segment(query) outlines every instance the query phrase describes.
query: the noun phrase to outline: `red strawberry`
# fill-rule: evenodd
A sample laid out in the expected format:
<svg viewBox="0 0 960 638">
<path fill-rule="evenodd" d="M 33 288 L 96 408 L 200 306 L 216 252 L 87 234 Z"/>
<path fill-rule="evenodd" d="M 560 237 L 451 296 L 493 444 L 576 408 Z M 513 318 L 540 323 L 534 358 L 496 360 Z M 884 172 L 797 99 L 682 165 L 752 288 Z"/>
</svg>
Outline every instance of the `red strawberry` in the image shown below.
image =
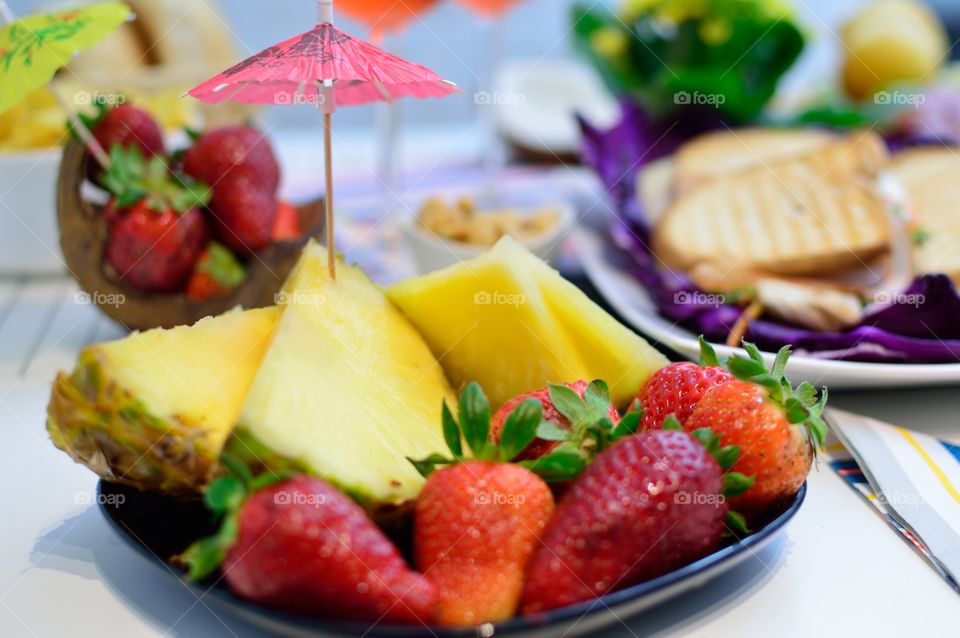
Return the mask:
<svg viewBox="0 0 960 638">
<path fill-rule="evenodd" d="M 214 297 L 227 295 L 244 281 L 246 277 L 246 270 L 231 252 L 221 245 L 212 241 L 199 259 L 186 286 L 186 296 L 191 299 L 201 301 Z"/>
<path fill-rule="evenodd" d="M 735 378 L 731 373 L 721 366 L 712 348 L 701 337 L 701 366 L 688 362 L 673 363 L 653 373 L 639 390 L 636 397 L 644 411 L 641 429 L 659 429 L 666 418 L 672 413 L 681 424 L 687 419 L 702 396 L 711 388 L 725 384 Z"/>
<path fill-rule="evenodd" d="M 184 156 L 183 170 L 188 175 L 218 190 L 222 181 L 229 177 L 244 178 L 258 189 L 272 196 L 277 192 L 280 178 L 279 167 L 269 141 L 263 133 L 246 126 L 230 126 L 212 130 L 202 134 Z"/>
<path fill-rule="evenodd" d="M 208 232 L 205 220 L 199 210 L 193 208 L 182 214 L 168 207 L 156 210 L 143 198 L 131 208 L 118 212 L 111 226 L 105 257 L 122 280 L 141 290 L 149 292 L 171 292 L 181 288 L 201 254 L 208 240 Z"/>
<path fill-rule="evenodd" d="M 281 241 L 294 240 L 299 238 L 303 232 L 301 226 L 299 214 L 296 207 L 290 203 L 285 201 L 278 201 L 274 221 L 272 236 L 273 241 Z"/>
<path fill-rule="evenodd" d="M 152 292 L 170 292 L 180 288 L 200 256 L 209 238 L 206 222 L 199 210 L 209 200 L 209 191 L 187 179 L 172 174 L 162 157 L 144 158 L 139 146 L 134 145 L 127 148 L 118 145 L 111 148 L 111 167 L 101 175 L 101 184 L 114 195 L 104 212 L 110 231 L 104 257 L 113 267 L 121 279 L 142 290 Z"/>
<path fill-rule="evenodd" d="M 553 495 L 545 482 L 531 471 L 509 461 L 532 441 L 541 417 L 540 403 L 534 399 L 522 402 L 507 420 L 500 446 L 488 443 L 490 407 L 479 385 L 471 382 L 460 397 L 459 424 L 444 403 L 443 409 L 444 434 L 454 456 L 448 460 L 437 455 L 413 464 L 428 477 L 415 505 L 413 539 L 415 564 L 435 586 L 439 597 L 437 620 L 442 625 L 467 626 L 510 619 L 516 612 L 523 586 L 525 567 L 554 511 Z M 461 430 L 473 456 L 465 461 L 461 442 Z M 450 466 L 433 472 L 436 465 Z"/>
<path fill-rule="evenodd" d="M 562 499 L 529 565 L 521 607 L 523 613 L 539 612 L 584 601 L 659 576 L 706 555 L 718 546 L 723 532 L 726 507 L 723 495 L 722 468 L 700 443 L 687 433 L 669 430 L 652 430 L 623 437 L 601 452 Z"/>
<path fill-rule="evenodd" d="M 772 370 L 768 371 L 760 353 L 753 344 L 743 343 L 751 358 L 732 356 L 727 365 L 739 380 L 712 389 L 704 395 L 683 426 L 687 431 L 708 427 L 728 444 L 739 446 L 741 454 L 734 467 L 738 472 L 755 476 L 754 485 L 730 503 L 750 521 L 755 521 L 765 513 L 793 496 L 800 487 L 810 470 L 816 446 L 822 444 L 827 429 L 821 415 L 827 396 L 825 388 L 819 402 L 812 384 L 802 383 L 795 391 L 782 374 L 790 351 L 788 346 L 781 349 Z"/>
<path fill-rule="evenodd" d="M 557 447 L 562 440 L 582 441 L 588 427 L 606 416 L 613 426 L 620 421 L 620 415 L 610 403 L 606 386 L 599 382 L 592 385 L 583 379 L 570 383 L 553 385 L 515 397 L 507 401 L 494 415 L 491 422 L 491 441 L 499 442 L 507 417 L 519 404 L 529 399 L 535 399 L 541 403 L 543 420 L 553 424 L 562 430 L 569 432 L 569 436 L 551 427 L 552 435 L 542 427 L 538 433 L 551 438 L 537 438 L 516 458 L 521 459 L 536 459 L 549 453 Z"/>
<path fill-rule="evenodd" d="M 484 461 L 467 461 L 432 473 L 424 487 L 415 507 L 414 548 L 415 564 L 437 588 L 439 599 L 437 620 L 440 624 L 466 626 L 509 619 L 515 614 L 523 585 L 525 566 L 554 510 L 553 496 L 547 484 L 531 471 L 517 465 Z"/>
<path fill-rule="evenodd" d="M 107 111 L 95 125 L 92 130 L 94 137 L 108 153 L 115 144 L 125 148 L 136 146 L 142 151 L 145 156 L 161 156 L 165 154 L 163 134 L 157 122 L 148 112 L 131 105 L 124 104 Z"/>
<path fill-rule="evenodd" d="M 409 569 L 397 548 L 355 502 L 323 481 L 301 475 L 259 490 L 244 501 L 244 489 L 238 480 L 228 476 L 211 486 L 206 502 L 228 516 L 220 535 L 197 542 L 183 555 L 195 579 L 204 578 L 222 562 L 223 577 L 230 589 L 243 598 L 281 610 L 343 620 L 410 624 L 431 622 L 436 600 L 436 590 L 423 576 Z M 229 532 L 231 524 L 235 526 L 235 541 Z"/>
<path fill-rule="evenodd" d="M 256 253 L 271 243 L 277 204 L 275 197 L 242 175 L 231 175 L 219 182 L 216 187 L 210 203 L 214 228 L 220 241 L 229 248 L 240 255 Z"/>
</svg>

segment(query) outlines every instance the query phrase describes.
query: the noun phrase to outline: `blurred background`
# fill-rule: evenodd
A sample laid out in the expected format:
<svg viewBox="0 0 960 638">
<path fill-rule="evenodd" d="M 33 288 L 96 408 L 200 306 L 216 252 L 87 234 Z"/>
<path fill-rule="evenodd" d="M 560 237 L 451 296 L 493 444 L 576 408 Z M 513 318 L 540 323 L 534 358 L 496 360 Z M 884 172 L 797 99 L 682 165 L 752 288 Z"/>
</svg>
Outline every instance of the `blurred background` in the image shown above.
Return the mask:
<svg viewBox="0 0 960 638">
<path fill-rule="evenodd" d="M 639 106 L 650 119 L 653 137 L 673 131 L 660 151 L 712 126 L 817 125 L 840 129 L 879 125 L 891 139 L 924 137 L 947 143 L 960 143 L 960 66 L 947 63 L 959 56 L 960 2 L 943 0 L 753 0 L 705 2 L 691 0 L 335 0 L 335 22 L 342 29 L 433 70 L 463 90 L 442 100 L 408 100 L 339 109 L 333 118 L 338 210 L 366 226 L 351 242 L 376 255 L 399 243 L 378 221 L 411 218 L 430 196 L 477 199 L 486 211 L 506 204 L 531 206 L 549 195 L 592 210 L 601 206 L 596 190 L 606 178 L 579 166 L 584 138 L 575 114 L 603 129 L 614 125 L 622 115 L 615 96 Z M 138 17 L 74 59 L 53 80 L 68 109 L 95 118 L 98 108 L 129 102 L 153 114 L 174 150 L 187 146 L 187 133 L 242 122 L 253 122 L 271 141 L 282 167 L 281 196 L 293 202 L 311 201 L 323 192 L 321 121 L 311 104 L 253 107 L 228 103 L 210 106 L 180 96 L 189 88 L 273 44 L 309 30 L 316 23 L 316 0 L 126 0 Z M 60 273 L 53 208 L 59 149 L 66 138 L 64 105 L 42 86 L 0 117 L 0 180 L 15 183 L 0 201 L 13 213 L 0 218 L 0 236 L 10 238 L 10 250 L 0 250 L 0 272 Z M 22 15 L 79 4 L 77 0 L 8 0 L 11 10 Z M 556 170 L 556 184 L 542 176 L 523 181 L 531 165 Z M 724 99 L 720 103 L 683 102 L 692 96 Z M 403 272 L 391 263 L 383 269 Z"/>
<path fill-rule="evenodd" d="M 472 97 L 483 82 L 483 72 L 488 60 L 491 36 L 478 17 L 460 3 L 444 1 L 430 7 L 401 33 L 386 37 L 387 48 L 411 60 L 423 63 L 464 87 L 464 94 L 440 101 L 416 101 L 402 104 L 404 120 L 411 126 L 442 123 L 454 127 L 468 127 L 476 115 Z M 199 4 L 221 9 L 225 28 L 236 46 L 237 59 L 258 51 L 289 35 L 307 30 L 314 20 L 316 8 L 311 0 L 258 1 L 254 0 L 186 0 L 170 3 L 169 14 L 177 25 L 199 18 Z M 538 60 L 576 57 L 572 44 L 570 14 L 576 0 L 525 0 L 510 8 L 499 22 L 504 57 L 528 60 L 530 72 L 536 70 Z M 812 73 L 833 74 L 840 43 L 834 32 L 845 19 L 871 0 L 798 0 L 794 4 L 800 23 L 810 30 L 810 40 L 800 62 L 792 68 L 783 86 L 787 89 L 804 77 L 809 82 Z M 282 126 L 317 125 L 312 108 L 304 107 L 273 108 L 266 116 L 269 122 Z M 960 28 L 960 3 L 955 0 L 930 0 L 929 4 L 939 12 L 954 41 Z M 373 106 L 342 110 L 337 116 L 340 126 L 365 126 L 373 122 Z M 9 4 L 16 12 L 26 14 L 50 7 L 67 6 L 70 2 L 42 0 L 11 0 Z M 337 22 L 352 34 L 368 36 L 368 27 L 338 12 Z M 616 7 L 622 4 L 619 0 L 598 0 L 579 4 Z M 89 61 L 94 55 L 84 54 Z"/>
</svg>

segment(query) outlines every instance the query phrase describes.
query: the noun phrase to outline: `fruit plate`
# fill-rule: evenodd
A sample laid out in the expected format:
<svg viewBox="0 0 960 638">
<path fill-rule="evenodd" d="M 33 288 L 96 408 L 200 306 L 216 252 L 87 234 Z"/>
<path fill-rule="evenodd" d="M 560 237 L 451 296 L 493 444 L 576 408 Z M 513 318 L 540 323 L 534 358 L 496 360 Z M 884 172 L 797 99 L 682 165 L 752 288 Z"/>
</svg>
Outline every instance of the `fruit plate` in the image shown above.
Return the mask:
<svg viewBox="0 0 960 638">
<path fill-rule="evenodd" d="M 467 629 L 455 629 L 378 624 L 374 625 L 329 621 L 279 612 L 241 599 L 233 595 L 221 581 L 196 584 L 188 581 L 180 571 L 164 561 L 181 551 L 194 540 L 213 531 L 214 527 L 208 512 L 199 501 L 178 501 L 165 496 L 142 492 L 129 486 L 99 481 L 97 502 L 108 523 L 137 554 L 162 572 L 206 601 L 254 625 L 283 636 L 326 638 L 356 636 L 371 638 L 399 638 L 425 635 L 440 638 L 463 638 L 474 636 L 570 637 L 590 634 L 680 595 L 698 588 L 738 565 L 775 539 L 802 506 L 806 492 L 806 485 L 763 526 L 748 536 L 684 567 L 647 582 L 601 597 L 594 601 L 570 606 L 541 614 L 518 618 L 499 624 Z"/>
<path fill-rule="evenodd" d="M 598 230 L 580 226 L 572 234 L 577 256 L 589 280 L 613 310 L 639 332 L 695 360 L 699 355 L 700 349 L 697 335 L 675 324 L 658 313 L 644 287 L 617 262 L 617 255 L 612 253 L 609 245 Z M 892 387 L 896 388 L 943 385 L 960 383 L 960 363 L 922 364 L 878 363 L 827 360 L 796 353 L 788 362 L 786 372 L 795 383 L 807 381 L 819 387 L 825 385 L 832 389 L 863 389 Z M 739 349 L 715 344 L 718 354 L 729 355 Z M 764 357 L 769 365 L 775 359 L 775 353 L 764 352 Z"/>
</svg>

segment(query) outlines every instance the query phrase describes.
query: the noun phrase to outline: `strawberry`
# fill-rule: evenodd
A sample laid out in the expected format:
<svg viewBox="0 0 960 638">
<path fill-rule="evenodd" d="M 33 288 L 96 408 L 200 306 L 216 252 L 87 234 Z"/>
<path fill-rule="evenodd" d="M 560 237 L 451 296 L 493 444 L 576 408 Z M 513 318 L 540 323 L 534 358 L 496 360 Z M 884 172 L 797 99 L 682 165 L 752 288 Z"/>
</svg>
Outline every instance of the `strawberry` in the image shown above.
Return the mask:
<svg viewBox="0 0 960 638">
<path fill-rule="evenodd" d="M 445 402 L 442 411 L 444 434 L 453 456 L 448 458 L 437 455 L 413 463 L 428 478 L 415 504 L 413 540 L 415 564 L 436 587 L 438 594 L 437 620 L 441 625 L 466 626 L 506 620 L 515 615 L 523 586 L 525 567 L 554 511 L 553 495 L 546 483 L 526 467 L 508 462 L 533 441 L 541 416 L 541 403 L 535 399 L 526 399 L 507 417 L 498 446 L 488 442 L 490 407 L 479 385 L 472 383 L 466 386 L 460 398 L 458 424 Z M 566 465 L 560 452 L 551 462 L 578 472 L 580 465 L 576 460 Z M 471 459 L 464 459 L 461 433 L 473 455 Z M 448 466 L 434 471 L 439 464 Z"/>
<path fill-rule="evenodd" d="M 730 372 L 721 366 L 712 348 L 701 336 L 701 361 L 700 365 L 689 362 L 672 363 L 653 373 L 639 390 L 636 398 L 644 410 L 641 429 L 657 429 L 670 414 L 674 415 L 680 423 L 684 423 L 702 396 L 710 389 L 727 383 L 735 378 Z"/>
<path fill-rule="evenodd" d="M 540 402 L 544 424 L 538 428 L 538 437 L 519 455 L 517 459 L 535 459 L 546 455 L 558 446 L 561 441 L 568 440 L 582 441 L 589 426 L 605 417 L 614 425 L 620 421 L 620 415 L 611 404 L 605 384 L 595 381 L 592 385 L 583 379 L 571 383 L 553 385 L 515 397 L 507 401 L 494 415 L 491 422 L 490 435 L 493 442 L 498 442 L 508 416 L 524 401 L 534 399 Z"/>
<path fill-rule="evenodd" d="M 161 156 L 165 154 L 165 150 L 162 130 L 155 119 L 147 111 L 131 105 L 125 104 L 103 111 L 92 123 L 91 129 L 95 138 L 108 153 L 115 144 L 125 148 L 135 146 L 140 149 L 145 156 Z"/>
<path fill-rule="evenodd" d="M 210 203 L 213 225 L 219 240 L 229 248 L 238 254 L 244 255 L 257 252 L 264 248 L 271 242 L 277 205 L 275 197 L 244 176 L 231 174 L 217 184 Z"/>
<path fill-rule="evenodd" d="M 810 383 L 802 383 L 795 390 L 783 374 L 790 351 L 788 345 L 781 349 L 772 367 L 768 370 L 758 349 L 752 344 L 743 342 L 749 357 L 731 356 L 726 365 L 738 380 L 712 389 L 705 394 L 682 426 L 688 431 L 708 426 L 726 442 L 738 446 L 742 453 L 735 467 L 740 473 L 755 475 L 756 483 L 731 503 L 751 522 L 755 522 L 766 513 L 794 495 L 810 471 L 815 449 L 824 443 L 827 427 L 821 416 L 827 397 L 826 387 L 818 401 L 816 389 Z"/>
<path fill-rule="evenodd" d="M 190 273 L 208 241 L 208 228 L 199 208 L 209 199 L 209 192 L 202 186 L 180 179 L 169 172 L 162 158 L 156 156 L 147 161 L 137 145 L 126 148 L 115 146 L 111 149 L 111 168 L 101 176 L 101 183 L 114 195 L 105 211 L 109 227 L 109 235 L 104 257 L 121 279 L 141 290 L 151 292 L 170 292 L 180 288 Z"/>
<path fill-rule="evenodd" d="M 288 202 L 280 200 L 277 204 L 272 233 L 272 241 L 281 241 L 294 240 L 299 238 L 303 232 L 301 226 L 299 214 L 295 206 Z"/>
<path fill-rule="evenodd" d="M 215 190 L 219 190 L 220 183 L 228 177 L 243 177 L 256 188 L 272 196 L 276 194 L 280 178 L 279 166 L 269 142 L 263 133 L 247 126 L 227 126 L 202 133 L 183 157 L 183 169 L 186 174 L 201 182 L 211 185 Z"/>
<path fill-rule="evenodd" d="M 562 499 L 529 565 L 521 606 L 522 613 L 534 613 L 593 599 L 599 596 L 658 576 L 692 562 L 716 549 L 722 538 L 727 511 L 725 495 L 740 492 L 751 481 L 740 475 L 723 476 L 723 467 L 737 456 L 734 447 L 719 448 L 715 437 L 709 442 L 718 459 L 692 435 L 667 428 L 621 436 L 601 452 Z"/>
<path fill-rule="evenodd" d="M 188 565 L 191 579 L 203 580 L 220 566 L 227 586 L 240 597 L 281 610 L 343 620 L 412 624 L 432 622 L 437 591 L 423 576 L 409 569 L 397 548 L 356 503 L 330 485 L 315 478 L 300 475 L 260 488 L 261 478 L 243 480 L 235 476 L 224 476 L 211 485 L 204 498 L 210 508 L 225 519 L 219 534 L 196 542 L 179 558 Z"/>
<path fill-rule="evenodd" d="M 145 199 L 121 213 L 111 226 L 105 257 L 120 279 L 145 292 L 172 292 L 181 288 L 194 266 L 208 240 L 208 233 L 205 221 L 199 210 L 195 209 L 180 213 L 170 208 L 157 209 L 150 206 Z"/>
<path fill-rule="evenodd" d="M 191 299 L 200 301 L 228 294 L 246 279 L 246 270 L 243 266 L 229 250 L 215 242 L 211 242 L 198 260 L 186 287 L 186 296 Z"/>
</svg>

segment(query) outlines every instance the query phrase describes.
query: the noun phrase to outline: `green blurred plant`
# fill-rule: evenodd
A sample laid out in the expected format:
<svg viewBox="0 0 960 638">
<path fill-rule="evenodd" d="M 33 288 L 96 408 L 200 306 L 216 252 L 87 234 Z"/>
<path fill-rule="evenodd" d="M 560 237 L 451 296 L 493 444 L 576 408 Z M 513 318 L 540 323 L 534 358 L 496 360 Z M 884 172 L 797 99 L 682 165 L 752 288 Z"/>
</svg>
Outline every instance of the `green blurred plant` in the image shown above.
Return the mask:
<svg viewBox="0 0 960 638">
<path fill-rule="evenodd" d="M 790 6 L 780 0 L 625 0 L 618 13 L 577 4 L 572 12 L 576 45 L 589 56 L 615 94 L 631 96 L 655 116 L 664 116 L 690 107 L 715 108 L 722 119 L 734 123 L 755 120 L 775 93 L 777 82 L 796 60 L 804 47 L 804 36 L 794 20 Z"/>
</svg>

